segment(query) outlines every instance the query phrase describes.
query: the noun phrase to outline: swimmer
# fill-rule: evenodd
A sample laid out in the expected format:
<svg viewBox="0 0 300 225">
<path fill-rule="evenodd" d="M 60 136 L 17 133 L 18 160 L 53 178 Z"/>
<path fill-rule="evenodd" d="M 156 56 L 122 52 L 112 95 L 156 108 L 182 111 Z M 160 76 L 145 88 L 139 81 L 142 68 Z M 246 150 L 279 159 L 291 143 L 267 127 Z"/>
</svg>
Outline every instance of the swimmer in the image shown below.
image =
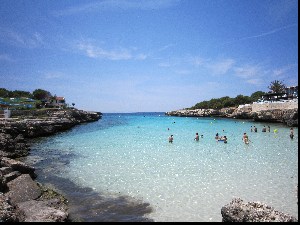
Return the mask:
<svg viewBox="0 0 300 225">
<path fill-rule="evenodd" d="M 227 142 L 227 137 L 225 135 L 223 138 L 225 145 Z"/>
<path fill-rule="evenodd" d="M 219 139 L 219 135 L 220 134 L 216 133 L 215 138 L 218 142 Z"/>
<path fill-rule="evenodd" d="M 169 140 L 169 143 L 173 143 L 173 135 L 171 135 L 168 140 Z"/>
<path fill-rule="evenodd" d="M 249 144 L 249 139 L 247 134 L 245 132 L 242 139 L 243 140 L 245 144 Z"/>
<path fill-rule="evenodd" d="M 257 129 L 254 125 L 254 132 L 257 132 Z"/>
<path fill-rule="evenodd" d="M 196 138 L 195 136 L 194 140 L 199 141 L 199 136 L 197 132 L 196 134 Z"/>
<path fill-rule="evenodd" d="M 290 128 L 290 137 L 292 140 L 294 136 L 294 132 L 293 128 Z"/>
</svg>

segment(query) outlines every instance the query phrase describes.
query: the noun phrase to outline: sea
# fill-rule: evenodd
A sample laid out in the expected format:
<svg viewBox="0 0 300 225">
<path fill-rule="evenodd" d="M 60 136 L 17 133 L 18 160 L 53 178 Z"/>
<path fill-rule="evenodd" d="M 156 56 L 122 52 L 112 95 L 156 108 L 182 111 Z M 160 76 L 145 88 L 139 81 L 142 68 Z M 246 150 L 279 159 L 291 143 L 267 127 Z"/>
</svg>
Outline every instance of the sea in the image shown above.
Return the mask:
<svg viewBox="0 0 300 225">
<path fill-rule="evenodd" d="M 138 222 L 218 222 L 222 221 L 221 208 L 229 203 L 235 198 L 239 198 L 246 202 L 258 202 L 271 206 L 276 210 L 298 218 L 298 127 L 294 128 L 294 138 L 290 139 L 290 127 L 280 123 L 255 122 L 251 120 L 205 117 L 178 117 L 166 116 L 164 112 L 150 113 L 104 113 L 100 121 L 78 125 L 68 131 L 58 133 L 49 137 L 38 138 L 32 140 L 30 153 L 23 162 L 35 167 L 37 176 L 36 181 L 55 189 L 68 199 L 70 220 L 93 222 L 99 221 Z M 227 143 L 215 139 L 216 132 L 221 136 L 227 136 Z M 241 139 L 245 132 L 249 136 L 250 144 L 245 144 Z M 264 126 L 270 126 L 270 132 L 261 132 Z M 174 138 L 173 143 L 169 143 L 168 138 L 172 134 Z M 194 140 L 197 131 L 200 137 L 199 141 Z M 257 128 L 258 132 L 251 132 L 251 126 Z"/>
</svg>

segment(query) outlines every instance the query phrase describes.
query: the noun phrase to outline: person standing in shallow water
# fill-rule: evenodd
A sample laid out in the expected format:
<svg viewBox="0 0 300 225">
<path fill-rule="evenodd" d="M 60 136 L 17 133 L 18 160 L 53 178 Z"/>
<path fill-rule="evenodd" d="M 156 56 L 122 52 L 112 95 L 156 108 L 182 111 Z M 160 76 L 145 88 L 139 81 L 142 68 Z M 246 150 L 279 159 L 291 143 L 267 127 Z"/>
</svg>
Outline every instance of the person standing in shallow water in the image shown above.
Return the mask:
<svg viewBox="0 0 300 225">
<path fill-rule="evenodd" d="M 245 132 L 242 139 L 245 144 L 249 144 L 249 139 L 247 134 Z"/>
<path fill-rule="evenodd" d="M 199 136 L 197 132 L 196 134 L 196 138 L 195 136 L 194 140 L 199 141 Z"/>
<path fill-rule="evenodd" d="M 294 132 L 293 128 L 290 128 L 290 138 L 293 139 L 294 137 Z"/>
<path fill-rule="evenodd" d="M 254 132 L 257 132 L 257 129 L 254 125 Z"/>
<path fill-rule="evenodd" d="M 168 138 L 169 142 L 169 143 L 173 143 L 173 135 L 170 135 L 169 140 Z"/>
</svg>

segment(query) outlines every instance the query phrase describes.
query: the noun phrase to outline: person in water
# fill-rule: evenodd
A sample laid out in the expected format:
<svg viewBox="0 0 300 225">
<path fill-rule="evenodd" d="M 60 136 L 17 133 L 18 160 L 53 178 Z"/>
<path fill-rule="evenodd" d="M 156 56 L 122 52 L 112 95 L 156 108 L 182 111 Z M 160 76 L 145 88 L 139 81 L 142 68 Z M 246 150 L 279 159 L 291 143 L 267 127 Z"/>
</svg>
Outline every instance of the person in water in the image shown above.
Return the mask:
<svg viewBox="0 0 300 225">
<path fill-rule="evenodd" d="M 169 140 L 168 138 L 169 142 L 169 143 L 173 143 L 173 135 L 170 135 Z"/>
<path fill-rule="evenodd" d="M 294 132 L 293 128 L 290 128 L 290 138 L 293 139 L 294 137 Z"/>
<path fill-rule="evenodd" d="M 227 143 L 227 137 L 225 136 L 223 137 L 224 143 Z"/>
<path fill-rule="evenodd" d="M 195 136 L 194 140 L 199 141 L 199 136 L 197 132 L 196 134 L 196 138 Z"/>
<path fill-rule="evenodd" d="M 219 139 L 219 134 L 217 132 L 215 136 L 216 141 L 220 140 Z"/>
<path fill-rule="evenodd" d="M 242 139 L 243 140 L 245 144 L 249 144 L 249 139 L 247 134 L 245 132 Z"/>
</svg>

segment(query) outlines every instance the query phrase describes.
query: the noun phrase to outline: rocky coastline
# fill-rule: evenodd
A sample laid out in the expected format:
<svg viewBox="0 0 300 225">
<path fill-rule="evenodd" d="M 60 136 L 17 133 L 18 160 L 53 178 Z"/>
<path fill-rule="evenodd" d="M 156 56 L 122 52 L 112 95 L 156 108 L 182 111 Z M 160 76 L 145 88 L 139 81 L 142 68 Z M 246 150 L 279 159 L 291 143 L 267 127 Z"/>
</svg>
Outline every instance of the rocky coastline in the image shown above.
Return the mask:
<svg viewBox="0 0 300 225">
<path fill-rule="evenodd" d="M 190 117 L 219 117 L 224 118 L 243 119 L 247 119 L 259 122 L 282 123 L 290 127 L 298 127 L 298 104 L 289 105 L 285 105 L 283 103 L 278 107 L 270 107 L 270 104 L 267 104 L 263 107 L 258 108 L 256 104 L 252 104 L 244 105 L 238 107 L 234 107 L 218 109 L 196 109 L 192 110 L 188 109 L 177 110 L 164 113 L 169 116 Z"/>
<path fill-rule="evenodd" d="M 47 110 L 28 110 L 12 111 L 11 118 L 0 120 L 0 222 L 68 222 L 67 200 L 57 192 L 41 185 L 35 181 L 36 176 L 34 168 L 18 160 L 18 158 L 27 156 L 30 150 L 27 140 L 33 138 L 47 136 L 67 130 L 79 124 L 84 123 L 98 121 L 103 115 L 99 112 L 91 112 L 74 109 L 58 110 L 60 109 L 51 109 Z"/>
<path fill-rule="evenodd" d="M 21 157 L 26 157 L 30 151 L 30 147 L 27 143 L 28 139 L 50 135 L 67 130 L 77 125 L 82 123 L 98 121 L 102 117 L 102 113 L 89 112 L 74 109 L 72 110 L 55 110 L 12 112 L 12 118 L 0 120 L 0 221 L 5 222 L 72 222 L 68 217 L 68 208 L 67 199 L 55 191 L 43 186 L 35 181 L 36 176 L 34 168 L 18 160 Z M 276 211 L 272 207 L 257 203 L 245 203 L 240 199 L 234 199 L 231 203 L 221 208 L 222 222 L 237 222 L 268 221 L 295 222 L 299 221 L 295 217 Z M 199 114 L 191 111 L 182 111 L 176 116 L 199 116 Z M 213 111 L 207 111 L 205 116 L 220 115 Z M 236 110 L 230 109 L 226 112 L 231 114 Z"/>
</svg>

